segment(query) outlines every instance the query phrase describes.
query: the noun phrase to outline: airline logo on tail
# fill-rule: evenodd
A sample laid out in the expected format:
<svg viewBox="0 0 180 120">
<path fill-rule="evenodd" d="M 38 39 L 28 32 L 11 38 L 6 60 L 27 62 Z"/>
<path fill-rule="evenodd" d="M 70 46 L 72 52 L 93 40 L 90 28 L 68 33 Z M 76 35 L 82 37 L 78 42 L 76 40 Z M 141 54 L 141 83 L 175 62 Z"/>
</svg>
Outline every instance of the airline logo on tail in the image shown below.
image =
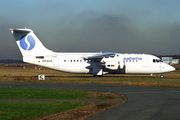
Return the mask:
<svg viewBox="0 0 180 120">
<path fill-rule="evenodd" d="M 20 41 L 20 44 L 21 48 L 27 51 L 28 51 L 32 50 L 35 46 L 35 42 L 34 38 L 30 35 L 25 35 L 27 36 L 23 36 Z"/>
</svg>

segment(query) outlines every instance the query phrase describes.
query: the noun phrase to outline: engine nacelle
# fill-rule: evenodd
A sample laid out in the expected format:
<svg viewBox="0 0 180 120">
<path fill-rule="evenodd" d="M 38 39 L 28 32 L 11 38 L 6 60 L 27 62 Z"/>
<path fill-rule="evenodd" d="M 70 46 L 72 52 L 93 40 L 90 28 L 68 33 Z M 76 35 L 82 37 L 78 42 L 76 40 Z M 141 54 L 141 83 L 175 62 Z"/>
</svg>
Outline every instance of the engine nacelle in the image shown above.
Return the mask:
<svg viewBox="0 0 180 120">
<path fill-rule="evenodd" d="M 112 62 L 107 62 L 105 63 L 105 67 L 112 70 L 116 70 L 120 67 L 119 66 L 118 62 L 114 62 L 110 61 Z"/>
</svg>

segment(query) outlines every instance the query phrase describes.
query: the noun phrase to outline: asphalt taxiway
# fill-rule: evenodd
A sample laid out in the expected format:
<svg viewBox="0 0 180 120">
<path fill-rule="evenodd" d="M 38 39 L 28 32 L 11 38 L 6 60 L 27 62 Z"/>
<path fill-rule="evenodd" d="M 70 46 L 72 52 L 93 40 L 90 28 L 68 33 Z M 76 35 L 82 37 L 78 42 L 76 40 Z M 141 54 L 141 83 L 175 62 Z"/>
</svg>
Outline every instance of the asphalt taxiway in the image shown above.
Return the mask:
<svg viewBox="0 0 180 120">
<path fill-rule="evenodd" d="M 90 84 L 39 84 L 17 83 L 2 83 L 1 82 L 0 87 L 4 87 L 33 88 L 55 89 L 63 89 L 76 90 L 93 91 L 108 92 L 117 93 L 123 95 L 128 98 L 127 102 L 123 104 L 106 111 L 101 113 L 98 113 L 94 116 L 88 119 L 91 120 L 121 120 L 119 119 L 126 120 L 179 120 L 180 118 L 180 88 L 175 88 L 153 87 L 144 87 L 134 86 L 112 85 Z"/>
</svg>

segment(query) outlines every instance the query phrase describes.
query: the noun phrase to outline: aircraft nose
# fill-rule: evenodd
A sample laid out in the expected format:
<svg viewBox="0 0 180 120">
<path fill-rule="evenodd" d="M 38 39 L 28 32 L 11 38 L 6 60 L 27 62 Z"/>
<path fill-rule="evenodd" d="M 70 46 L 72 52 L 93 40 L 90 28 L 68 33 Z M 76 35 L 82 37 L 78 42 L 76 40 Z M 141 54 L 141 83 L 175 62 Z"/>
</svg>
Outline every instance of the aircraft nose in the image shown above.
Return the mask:
<svg viewBox="0 0 180 120">
<path fill-rule="evenodd" d="M 170 66 L 169 67 L 169 71 L 175 71 L 176 69 L 174 67 Z"/>
<path fill-rule="evenodd" d="M 177 70 L 172 66 L 167 64 L 163 64 L 163 71 L 166 72 L 171 72 Z"/>
</svg>

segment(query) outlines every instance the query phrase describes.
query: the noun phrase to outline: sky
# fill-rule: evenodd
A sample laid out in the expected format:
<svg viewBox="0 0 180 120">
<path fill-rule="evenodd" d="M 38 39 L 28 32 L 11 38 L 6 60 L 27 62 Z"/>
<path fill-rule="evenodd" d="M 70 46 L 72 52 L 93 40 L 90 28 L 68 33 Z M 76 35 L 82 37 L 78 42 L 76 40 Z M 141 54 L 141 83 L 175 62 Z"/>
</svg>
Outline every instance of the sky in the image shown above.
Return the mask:
<svg viewBox="0 0 180 120">
<path fill-rule="evenodd" d="M 38 37 L 47 48 L 57 52 L 100 52 L 98 51 L 106 52 L 129 53 L 141 53 L 161 55 L 180 55 L 180 6 L 180 0 L 0 0 L 0 59 L 12 59 L 19 60 L 23 58 L 12 35 L 8 29 L 11 28 L 28 28 L 33 30 Z"/>
</svg>

